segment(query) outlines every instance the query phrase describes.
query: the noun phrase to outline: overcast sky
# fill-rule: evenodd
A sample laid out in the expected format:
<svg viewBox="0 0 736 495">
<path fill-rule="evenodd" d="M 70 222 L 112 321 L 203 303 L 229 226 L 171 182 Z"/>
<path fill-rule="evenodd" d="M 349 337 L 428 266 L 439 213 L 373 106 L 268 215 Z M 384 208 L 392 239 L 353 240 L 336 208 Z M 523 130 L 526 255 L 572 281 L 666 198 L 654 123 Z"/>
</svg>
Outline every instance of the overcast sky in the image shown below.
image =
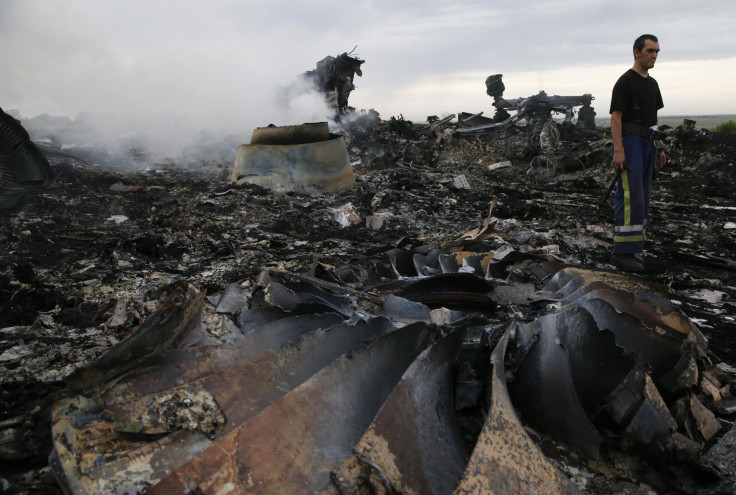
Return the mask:
<svg viewBox="0 0 736 495">
<path fill-rule="evenodd" d="M 691 0 L 605 1 L 581 0 L 376 1 L 122 0 L 0 0 L 0 108 L 18 110 L 25 118 L 44 113 L 75 117 L 82 111 L 159 117 L 158 125 L 192 122 L 249 136 L 255 126 L 292 124 L 313 120 L 309 101 L 278 109 L 274 103 L 274 88 L 286 85 L 325 56 L 352 51 L 366 61 L 350 100 L 351 107 L 377 110 L 384 119 L 401 114 L 412 121 L 460 111 L 494 113 L 484 83 L 486 76 L 502 72 L 508 98 L 530 96 L 540 91 L 565 96 L 592 93 L 597 117 L 607 117 L 612 84 L 633 62 L 631 43 L 639 34 L 652 33 L 660 38 L 661 52 L 652 74 L 661 87 L 666 105 L 659 115 L 692 115 L 736 113 L 736 1 L 730 0 L 695 1 Z"/>
</svg>

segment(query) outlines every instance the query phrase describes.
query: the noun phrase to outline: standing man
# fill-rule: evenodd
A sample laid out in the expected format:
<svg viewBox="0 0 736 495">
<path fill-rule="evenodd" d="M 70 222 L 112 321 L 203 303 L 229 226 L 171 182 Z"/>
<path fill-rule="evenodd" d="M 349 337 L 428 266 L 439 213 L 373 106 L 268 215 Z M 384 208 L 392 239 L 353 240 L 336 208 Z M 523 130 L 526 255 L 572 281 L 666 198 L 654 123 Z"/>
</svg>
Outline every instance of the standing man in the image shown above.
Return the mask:
<svg viewBox="0 0 736 495">
<path fill-rule="evenodd" d="M 663 100 L 657 83 L 648 73 L 654 66 L 660 49 L 657 36 L 645 33 L 636 39 L 633 46 L 634 65 L 618 79 L 613 89 L 610 109 L 613 150 L 612 168 L 619 172 L 614 200 L 615 222 L 614 247 L 610 262 L 622 271 L 641 272 L 644 268 L 638 255 L 643 250 L 644 236 L 648 220 L 652 175 L 655 160 L 659 167 L 664 165 L 667 159 L 663 150 L 657 150 L 654 141 L 665 137 L 657 128 L 657 111 L 663 107 Z"/>
</svg>

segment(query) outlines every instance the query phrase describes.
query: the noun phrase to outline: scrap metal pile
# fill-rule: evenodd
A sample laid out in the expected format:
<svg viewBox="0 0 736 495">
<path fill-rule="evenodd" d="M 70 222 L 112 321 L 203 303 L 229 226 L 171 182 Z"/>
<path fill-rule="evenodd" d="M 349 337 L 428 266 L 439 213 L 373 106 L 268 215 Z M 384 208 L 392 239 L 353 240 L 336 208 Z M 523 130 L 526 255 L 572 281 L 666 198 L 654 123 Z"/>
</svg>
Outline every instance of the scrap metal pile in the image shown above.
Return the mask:
<svg viewBox="0 0 736 495">
<path fill-rule="evenodd" d="M 207 302 L 196 288 L 181 282 L 165 288 L 161 308 L 123 341 L 68 378 L 71 394 L 53 408 L 54 470 L 68 493 L 297 493 L 479 493 L 513 492 L 578 493 L 580 488 L 549 462 L 528 436 L 512 404 L 535 426 L 598 461 L 603 445 L 628 441 L 665 458 L 695 461 L 722 425 L 699 398 L 705 391 L 720 404 L 729 375 L 704 359 L 706 340 L 689 319 L 673 306 L 661 288 L 619 275 L 562 266 L 539 255 L 517 256 L 506 248 L 496 253 L 414 254 L 417 271 L 401 289 L 386 297 L 373 315 L 362 310 L 352 299 L 304 282 L 289 283 L 263 272 L 249 299 L 235 284 Z M 523 296 L 559 304 L 557 310 L 527 323 L 513 322 L 504 330 L 479 324 L 474 312 L 493 312 L 497 305 L 511 303 L 510 286 L 491 274 L 510 266 L 502 258 L 531 261 L 530 270 L 548 281 L 542 291 Z M 459 418 L 467 408 L 483 411 L 474 415 L 483 425 L 476 443 L 464 435 Z M 209 325 L 217 315 L 229 315 L 228 325 Z M 445 273 L 423 277 L 415 274 L 428 269 Z M 498 342 L 489 361 L 487 342 Z"/>
<path fill-rule="evenodd" d="M 138 173 L 102 168 L 56 149 L 42 148 L 57 175 L 55 187 L 31 192 L 19 206 L 3 213 L 0 326 L 3 484 L 15 492 L 126 493 L 668 493 L 672 492 L 731 493 L 734 489 L 736 347 L 734 343 L 733 191 L 713 180 L 733 181 L 734 143 L 696 129 L 673 129 L 674 163 L 658 176 L 646 271 L 641 277 L 618 274 L 606 263 L 610 252 L 610 206 L 596 206 L 609 180 L 607 161 L 591 153 L 584 168 L 532 180 L 528 161 L 507 161 L 504 142 L 489 136 L 456 137 L 397 118 L 381 121 L 370 111 L 346 123 L 340 139 L 352 171 L 347 175 L 341 152 L 315 153 L 313 170 L 335 162 L 307 180 L 299 167 L 264 166 L 280 149 L 244 150 L 237 160 L 195 170 L 160 166 Z M 349 182 L 325 194 L 321 185 L 349 176 Z M 257 146 L 281 146 L 273 135 Z M 692 175 L 706 179 L 692 188 Z"/>
</svg>

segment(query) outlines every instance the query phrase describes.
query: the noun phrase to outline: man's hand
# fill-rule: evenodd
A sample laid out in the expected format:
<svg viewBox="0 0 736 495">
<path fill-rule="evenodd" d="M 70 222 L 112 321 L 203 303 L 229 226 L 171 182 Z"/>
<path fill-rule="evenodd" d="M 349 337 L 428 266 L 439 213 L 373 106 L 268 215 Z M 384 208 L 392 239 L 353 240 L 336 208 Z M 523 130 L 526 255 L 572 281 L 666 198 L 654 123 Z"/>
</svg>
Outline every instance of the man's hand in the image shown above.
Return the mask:
<svg viewBox="0 0 736 495">
<path fill-rule="evenodd" d="M 657 155 L 656 162 L 657 166 L 661 168 L 662 167 L 666 164 L 667 160 L 667 155 L 666 153 L 663 149 L 659 149 Z"/>
<path fill-rule="evenodd" d="M 616 170 L 623 170 L 625 163 L 625 154 L 623 150 L 614 151 L 612 162 L 612 168 Z"/>
<path fill-rule="evenodd" d="M 615 111 L 611 113 L 611 129 L 612 145 L 614 150 L 612 162 L 612 168 L 616 170 L 623 170 L 625 163 L 625 157 L 622 134 L 622 121 L 623 111 Z"/>
</svg>

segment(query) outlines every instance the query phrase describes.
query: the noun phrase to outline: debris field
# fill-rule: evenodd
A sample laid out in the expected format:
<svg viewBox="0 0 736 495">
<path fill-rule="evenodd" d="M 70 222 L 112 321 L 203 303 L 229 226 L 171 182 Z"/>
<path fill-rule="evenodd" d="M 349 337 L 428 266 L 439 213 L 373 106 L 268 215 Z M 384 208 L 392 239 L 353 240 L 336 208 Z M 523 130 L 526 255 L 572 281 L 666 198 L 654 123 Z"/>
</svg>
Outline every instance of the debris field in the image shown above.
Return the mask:
<svg viewBox="0 0 736 495">
<path fill-rule="evenodd" d="M 37 143 L 56 176 L 52 187 L 26 189 L 13 207 L 0 211 L 0 253 L 0 482 L 7 493 L 210 493 L 222 491 L 270 493 L 514 493 L 520 490 L 551 493 L 734 493 L 736 350 L 736 138 L 685 125 L 669 129 L 670 162 L 656 173 L 642 275 L 621 274 L 608 264 L 612 240 L 612 198 L 606 195 L 612 175 L 605 131 L 552 122 L 537 126 L 520 122 L 493 132 L 457 132 L 468 126 L 447 116 L 416 125 L 400 116 L 384 120 L 374 111 L 346 111 L 329 128 L 344 141 L 355 184 L 333 192 L 300 195 L 233 178 L 234 151 L 209 155 L 204 145 L 187 159 L 156 162 L 143 154 Z"/>
</svg>

